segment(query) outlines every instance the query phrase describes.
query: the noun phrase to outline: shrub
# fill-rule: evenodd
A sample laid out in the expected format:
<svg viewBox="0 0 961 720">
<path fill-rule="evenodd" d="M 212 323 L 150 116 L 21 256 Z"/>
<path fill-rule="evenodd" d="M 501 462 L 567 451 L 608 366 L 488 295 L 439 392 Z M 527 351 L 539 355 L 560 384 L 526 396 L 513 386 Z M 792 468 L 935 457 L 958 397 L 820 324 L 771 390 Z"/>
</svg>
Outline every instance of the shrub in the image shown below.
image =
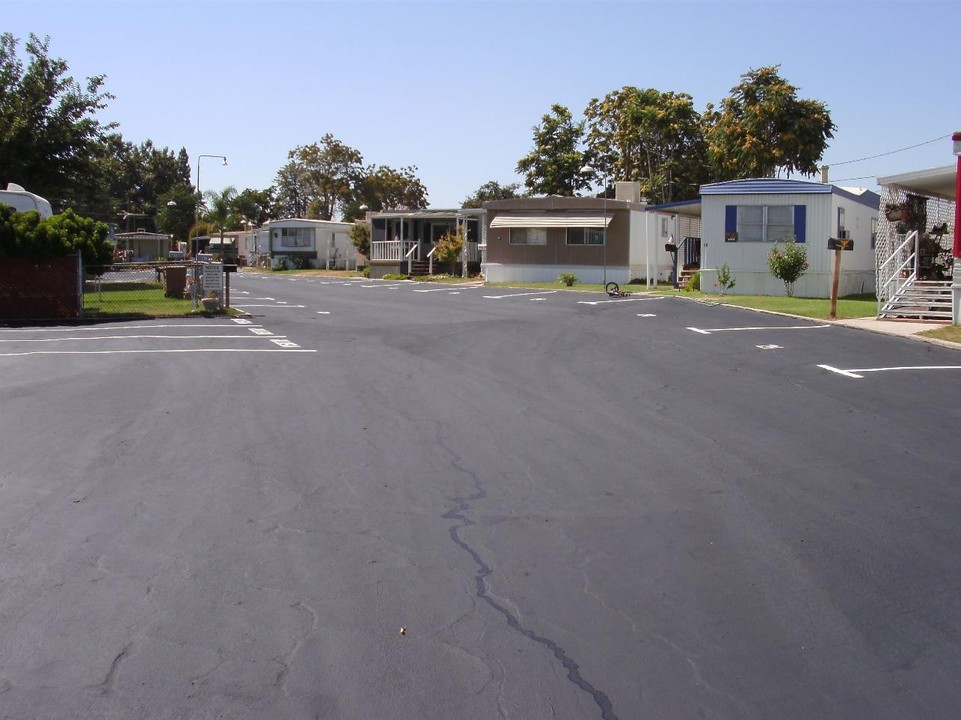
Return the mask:
<svg viewBox="0 0 961 720">
<path fill-rule="evenodd" d="M 290 259 L 294 270 L 304 270 L 311 269 L 312 265 L 310 259 L 305 257 L 295 257 Z"/>
<path fill-rule="evenodd" d="M 362 273 L 364 278 L 370 278 L 371 273 L 371 269 L 369 266 L 365 266 L 364 268 L 363 266 Z"/>
<path fill-rule="evenodd" d="M 464 238 L 461 232 L 461 226 L 458 226 L 458 232 L 454 233 L 447 231 L 440 237 L 435 247 L 434 252 L 435 256 L 439 262 L 450 261 L 450 274 L 455 275 L 455 264 L 464 246 Z"/>
<path fill-rule="evenodd" d="M 717 278 L 714 286 L 718 289 L 720 294 L 723 295 L 729 290 L 735 287 L 736 282 L 731 272 L 728 264 L 724 263 L 717 271 Z"/>
<path fill-rule="evenodd" d="M 276 271 L 283 271 L 289 269 L 288 258 L 284 256 L 279 256 L 274 258 L 271 266 L 271 270 Z"/>
<path fill-rule="evenodd" d="M 697 271 L 688 279 L 683 290 L 688 291 L 700 290 L 701 286 L 700 279 L 701 281 L 700 272 L 701 271 Z"/>
<path fill-rule="evenodd" d="M 796 243 L 796 239 L 792 238 L 785 241 L 783 249 L 775 243 L 767 257 L 770 270 L 773 275 L 784 282 L 786 293 L 789 297 L 794 297 L 794 284 L 804 273 L 809 267 L 806 257 L 806 252 L 804 248 Z"/>
<path fill-rule="evenodd" d="M 577 281 L 577 278 L 575 274 L 571 272 L 563 273 L 558 276 L 557 282 L 562 283 L 568 287 L 572 287 Z"/>
</svg>

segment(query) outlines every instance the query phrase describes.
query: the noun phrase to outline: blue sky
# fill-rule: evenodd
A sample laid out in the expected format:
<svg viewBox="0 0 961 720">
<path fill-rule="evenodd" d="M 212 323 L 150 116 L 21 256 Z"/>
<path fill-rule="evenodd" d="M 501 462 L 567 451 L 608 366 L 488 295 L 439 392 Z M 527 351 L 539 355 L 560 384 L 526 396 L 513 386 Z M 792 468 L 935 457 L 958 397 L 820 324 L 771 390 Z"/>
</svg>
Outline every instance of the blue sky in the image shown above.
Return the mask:
<svg viewBox="0 0 961 720">
<path fill-rule="evenodd" d="M 782 76 L 799 88 L 799 96 L 826 103 L 838 128 L 823 159 L 832 166 L 831 181 L 874 188 L 877 176 L 954 163 L 950 138 L 863 162 L 848 162 L 920 144 L 961 130 L 961 82 L 957 70 L 957 48 L 961 27 L 961 4 L 955 0 L 880 2 L 840 0 L 549 2 L 475 2 L 230 0 L 0 1 L 4 30 L 24 41 L 30 32 L 50 38 L 50 53 L 67 61 L 75 79 L 105 73 L 107 90 L 115 95 L 101 119 L 117 122 L 126 140 L 188 150 L 194 173 L 198 154 L 227 155 L 229 166 L 203 159 L 201 189 L 267 188 L 293 148 L 319 140 L 327 132 L 361 152 L 367 164 L 416 165 L 433 207 L 454 207 L 486 181 L 520 182 L 515 162 L 531 149 L 532 128 L 555 102 L 565 105 L 579 118 L 590 100 L 626 85 L 692 94 L 697 110 L 720 101 L 750 68 L 779 64 Z"/>
</svg>

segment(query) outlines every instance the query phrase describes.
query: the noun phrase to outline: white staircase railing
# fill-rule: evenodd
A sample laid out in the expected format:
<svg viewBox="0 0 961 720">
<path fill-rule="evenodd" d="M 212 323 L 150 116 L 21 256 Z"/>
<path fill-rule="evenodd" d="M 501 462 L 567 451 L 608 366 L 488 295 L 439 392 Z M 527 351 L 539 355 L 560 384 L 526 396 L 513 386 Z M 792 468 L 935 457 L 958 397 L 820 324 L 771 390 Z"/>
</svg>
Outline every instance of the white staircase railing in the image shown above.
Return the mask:
<svg viewBox="0 0 961 720">
<path fill-rule="evenodd" d="M 918 234 L 916 230 L 906 235 L 905 239 L 900 243 L 878 267 L 878 290 L 877 299 L 879 316 L 885 303 L 895 298 L 902 293 L 916 281 L 918 273 Z"/>
<path fill-rule="evenodd" d="M 428 271 L 429 275 L 433 276 L 433 255 L 437 248 L 435 245 L 427 255 L 429 264 Z"/>
</svg>

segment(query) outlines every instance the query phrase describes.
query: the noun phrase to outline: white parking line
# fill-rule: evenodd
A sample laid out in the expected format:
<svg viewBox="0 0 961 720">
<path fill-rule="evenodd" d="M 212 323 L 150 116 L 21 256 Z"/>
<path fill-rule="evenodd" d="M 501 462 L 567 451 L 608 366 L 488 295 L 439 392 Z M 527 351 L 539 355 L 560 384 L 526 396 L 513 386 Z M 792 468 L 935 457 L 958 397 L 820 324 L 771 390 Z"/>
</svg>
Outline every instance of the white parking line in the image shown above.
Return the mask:
<svg viewBox="0 0 961 720">
<path fill-rule="evenodd" d="M 238 308 L 258 308 L 267 307 L 285 309 L 304 308 L 304 305 L 298 305 L 276 304 L 272 305 L 262 304 L 247 304 L 237 305 L 235 304 L 231 307 Z"/>
<path fill-rule="evenodd" d="M 69 351 L 65 350 L 51 351 L 32 351 L 9 353 L 0 353 L 0 357 L 16 357 L 40 355 L 111 355 L 134 354 L 176 354 L 199 353 L 286 353 L 317 353 L 315 349 L 283 349 L 261 348 L 195 348 L 193 349 L 157 349 L 153 350 L 145 349 L 121 350 Z"/>
<path fill-rule="evenodd" d="M 627 298 L 617 298 L 605 300 L 593 301 L 578 301 L 578 304 L 595 305 L 613 303 L 633 302 L 643 300 L 649 300 L 653 298 L 633 297 L 629 297 Z"/>
<path fill-rule="evenodd" d="M 10 339 L 0 339 L 0 343 L 48 343 L 74 341 L 96 341 L 140 339 L 174 339 L 179 340 L 220 339 L 250 339 L 250 335 L 129 335 L 111 335 L 109 336 L 67 337 L 53 338 L 32 338 Z"/>
<path fill-rule="evenodd" d="M 88 327 L 65 327 L 43 328 L 0 328 L 0 333 L 40 333 L 63 332 L 82 332 L 114 330 L 123 331 L 138 329 L 197 328 L 202 328 L 206 329 L 220 327 L 233 329 L 236 325 L 229 323 L 177 323 L 172 324 L 130 325 L 122 325 L 111 327 L 100 325 Z M 251 321 L 245 319 L 235 319 L 234 324 L 242 320 L 245 325 Z"/>
<path fill-rule="evenodd" d="M 831 327 L 828 323 L 821 325 L 787 326 L 756 326 L 742 327 L 720 328 L 703 329 L 694 327 L 688 327 L 687 329 L 694 332 L 707 335 L 720 332 L 741 331 L 778 330 L 796 330 L 819 329 Z"/>
<path fill-rule="evenodd" d="M 961 365 L 935 366 L 902 366 L 867 368 L 856 368 L 845 370 L 821 363 L 818 367 L 851 378 L 863 378 L 865 373 L 897 371 L 915 371 L 938 370 L 961 370 Z"/>
<path fill-rule="evenodd" d="M 555 290 L 550 291 L 530 292 L 492 296 L 488 295 L 481 296 L 486 299 L 502 299 L 509 298 L 553 294 L 559 291 Z"/>
</svg>

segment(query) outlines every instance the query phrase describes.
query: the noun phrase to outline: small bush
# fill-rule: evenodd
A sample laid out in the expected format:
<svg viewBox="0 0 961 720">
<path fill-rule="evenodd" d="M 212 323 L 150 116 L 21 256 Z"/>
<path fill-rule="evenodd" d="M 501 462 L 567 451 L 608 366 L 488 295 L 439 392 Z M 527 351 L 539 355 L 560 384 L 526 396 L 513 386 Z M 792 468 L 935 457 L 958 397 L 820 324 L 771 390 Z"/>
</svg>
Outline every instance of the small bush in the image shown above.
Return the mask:
<svg viewBox="0 0 961 720">
<path fill-rule="evenodd" d="M 271 270 L 276 271 L 284 271 L 289 269 L 288 258 L 284 256 L 278 256 L 273 259 L 271 266 Z"/>
<path fill-rule="evenodd" d="M 558 276 L 558 282 L 562 283 L 568 287 L 572 287 L 577 281 L 577 276 L 573 273 L 569 272 L 567 273 L 563 273 Z"/>
<path fill-rule="evenodd" d="M 734 277 L 731 272 L 728 264 L 724 263 L 717 271 L 717 278 L 714 286 L 719 290 L 719 294 L 723 296 L 729 290 L 734 288 L 736 284 Z"/>
<path fill-rule="evenodd" d="M 404 280 L 408 277 L 406 274 L 388 273 L 383 276 L 382 279 L 387 280 Z"/>
<path fill-rule="evenodd" d="M 804 273 L 809 268 L 804 247 L 797 244 L 795 239 L 791 238 L 784 243 L 783 249 L 779 248 L 776 242 L 767 257 L 770 270 L 773 276 L 784 282 L 786 293 L 789 297 L 794 297 L 794 284 Z"/>
<path fill-rule="evenodd" d="M 684 290 L 687 291 L 699 291 L 701 287 L 701 278 L 700 271 L 697 271 L 689 278 L 685 285 Z"/>
<path fill-rule="evenodd" d="M 635 277 L 630 280 L 628 284 L 631 285 L 646 285 L 647 282 L 645 278 L 641 278 Z"/>
<path fill-rule="evenodd" d="M 370 278 L 371 273 L 371 269 L 369 266 L 365 266 L 362 271 L 363 277 L 366 278 Z"/>
<path fill-rule="evenodd" d="M 312 265 L 310 259 L 305 257 L 295 257 L 290 259 L 294 270 L 305 270 L 312 269 Z"/>
</svg>

